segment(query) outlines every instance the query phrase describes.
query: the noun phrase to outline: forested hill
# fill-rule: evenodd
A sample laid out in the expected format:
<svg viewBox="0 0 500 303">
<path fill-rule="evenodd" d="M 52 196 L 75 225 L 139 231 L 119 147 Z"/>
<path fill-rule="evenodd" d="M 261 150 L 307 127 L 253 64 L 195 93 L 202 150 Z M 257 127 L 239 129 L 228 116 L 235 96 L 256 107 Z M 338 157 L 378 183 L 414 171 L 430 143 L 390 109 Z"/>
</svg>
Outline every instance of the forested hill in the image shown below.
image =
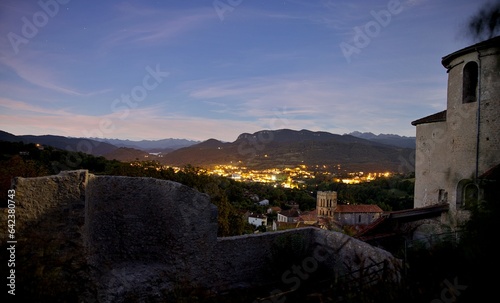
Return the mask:
<svg viewBox="0 0 500 303">
<path fill-rule="evenodd" d="M 194 145 L 176 150 L 164 156 L 161 162 L 170 165 L 180 166 L 188 164 L 199 166 L 208 166 L 220 164 L 239 163 L 244 166 L 261 169 L 276 167 L 293 167 L 299 165 L 313 166 L 317 165 L 333 167 L 341 167 L 347 171 L 377 171 L 410 172 L 414 170 L 414 149 L 384 144 L 349 135 L 339 135 L 326 132 L 316 132 L 305 130 L 298 131 L 286 129 L 270 131 L 260 131 L 252 134 L 246 133 L 242 134 L 233 142 L 223 142 L 215 139 L 211 139 Z"/>
<path fill-rule="evenodd" d="M 257 169 L 293 167 L 300 165 L 325 167 L 329 169 L 337 168 L 344 172 L 361 171 L 381 172 L 386 171 L 405 173 L 414 171 L 414 148 L 404 147 L 406 143 L 399 141 L 399 145 L 380 141 L 380 137 L 366 139 L 347 134 L 341 135 L 318 131 L 282 129 L 278 130 L 264 130 L 253 133 L 244 133 L 238 136 L 234 142 L 223 142 L 214 138 L 195 144 L 194 141 L 180 140 L 136 141 L 110 140 L 96 140 L 89 138 L 73 138 L 53 135 L 35 136 L 29 135 L 17 136 L 0 130 L 0 140 L 13 142 L 34 143 L 69 151 L 81 152 L 97 156 L 103 156 L 107 159 L 124 161 L 145 160 L 156 160 L 167 165 L 181 167 L 187 165 L 203 167 L 218 165 L 236 164 Z M 143 149 L 133 148 L 138 144 L 146 144 L 154 149 Z M 107 142 L 115 142 L 121 146 L 114 145 Z M 391 142 L 396 138 L 392 135 Z"/>
<path fill-rule="evenodd" d="M 315 208 L 316 202 L 315 193 L 319 190 L 333 190 L 338 191 L 339 203 L 363 203 L 376 204 L 385 210 L 398 210 L 412 207 L 413 201 L 413 180 L 411 176 L 398 175 L 391 178 L 385 178 L 364 184 L 350 185 L 338 182 L 333 182 L 332 178 L 323 174 L 319 174 L 314 178 L 308 178 L 300 189 L 292 189 L 277 187 L 263 183 L 245 182 L 240 182 L 224 177 L 208 174 L 202 169 L 190 165 L 182 167 L 178 172 L 171 168 L 166 169 L 159 163 L 155 161 L 144 161 L 124 162 L 98 157 L 83 153 L 72 152 L 49 147 L 41 149 L 34 144 L 25 144 L 21 142 L 0 141 L 0 192 L 6 193 L 10 187 L 12 178 L 17 177 L 36 177 L 56 174 L 63 170 L 87 169 L 91 173 L 96 174 L 128 176 L 135 177 L 150 177 L 175 181 L 209 194 L 213 202 L 219 209 L 219 236 L 235 235 L 247 232 L 248 226 L 242 222 L 241 210 L 265 212 L 265 209 L 257 209 L 253 197 L 269 200 L 271 205 L 278 206 L 285 210 L 290 203 L 297 203 L 301 210 L 311 210 Z M 2 200 L 2 206 L 6 206 L 6 200 Z"/>
</svg>

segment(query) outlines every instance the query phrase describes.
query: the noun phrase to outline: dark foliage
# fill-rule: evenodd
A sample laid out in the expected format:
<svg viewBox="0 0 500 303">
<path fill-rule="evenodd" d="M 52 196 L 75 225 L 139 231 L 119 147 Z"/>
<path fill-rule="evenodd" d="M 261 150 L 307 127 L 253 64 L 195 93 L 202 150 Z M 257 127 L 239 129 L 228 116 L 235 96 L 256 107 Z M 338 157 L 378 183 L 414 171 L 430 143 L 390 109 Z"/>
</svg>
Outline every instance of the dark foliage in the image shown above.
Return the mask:
<svg viewBox="0 0 500 303">
<path fill-rule="evenodd" d="M 476 14 L 471 17 L 467 23 L 468 33 L 471 38 L 476 41 L 480 41 L 492 38 L 499 34 L 500 26 L 500 1 L 496 0 L 497 1 L 492 1 L 485 4 L 478 10 Z"/>
</svg>

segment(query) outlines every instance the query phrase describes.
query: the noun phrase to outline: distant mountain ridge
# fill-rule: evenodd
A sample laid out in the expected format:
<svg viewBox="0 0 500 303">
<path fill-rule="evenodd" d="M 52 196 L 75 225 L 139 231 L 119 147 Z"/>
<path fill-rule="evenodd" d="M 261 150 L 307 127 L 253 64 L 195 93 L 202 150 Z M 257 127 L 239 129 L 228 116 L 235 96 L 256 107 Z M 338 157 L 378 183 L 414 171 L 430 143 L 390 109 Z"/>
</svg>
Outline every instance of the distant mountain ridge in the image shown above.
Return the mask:
<svg viewBox="0 0 500 303">
<path fill-rule="evenodd" d="M 390 145 L 406 148 L 411 148 L 416 149 L 416 137 L 412 137 L 402 136 L 394 134 L 382 134 L 376 135 L 370 132 L 363 132 L 356 131 L 348 134 L 356 137 L 361 138 L 380 143 Z"/>
<path fill-rule="evenodd" d="M 133 148 L 151 152 L 171 151 L 180 148 L 189 146 L 195 144 L 200 143 L 200 141 L 197 141 L 185 139 L 176 139 L 172 138 L 156 140 L 143 140 L 137 141 L 116 139 L 98 138 L 89 138 L 91 139 L 112 144 L 118 147 L 122 147 Z"/>
<path fill-rule="evenodd" d="M 414 149 L 390 145 L 357 137 L 347 134 L 341 135 L 324 132 L 317 132 L 305 130 L 280 129 L 282 130 L 265 130 L 252 133 L 243 133 L 233 142 L 223 142 L 215 139 L 211 139 L 194 145 L 176 150 L 164 156 L 160 161 L 166 165 L 179 166 L 190 164 L 196 166 L 210 166 L 220 164 L 231 164 L 261 169 L 277 167 L 291 167 L 304 164 L 310 166 L 326 166 L 344 171 L 395 171 L 408 172 L 412 170 L 406 163 L 413 163 Z"/>
<path fill-rule="evenodd" d="M 103 156 L 110 159 L 114 159 L 122 161 L 127 161 L 144 158 L 153 152 L 165 154 L 179 148 L 191 145 L 200 142 L 184 139 L 143 140 L 137 141 L 114 139 L 92 138 L 79 138 L 50 135 L 25 135 L 17 136 L 7 132 L 0 130 L 0 140 L 12 142 L 21 141 L 25 143 L 36 143 L 64 150 L 82 152 L 98 156 Z"/>
<path fill-rule="evenodd" d="M 51 135 L 42 135 L 38 136 L 32 135 L 25 135 L 17 136 L 7 132 L 0 131 L 0 140 L 4 141 L 29 143 L 40 144 L 44 146 L 50 146 L 58 149 L 77 152 L 81 152 L 97 156 L 102 156 L 109 160 L 130 161 L 138 159 L 147 159 L 148 153 L 144 151 L 130 148 L 118 147 L 112 144 L 87 138 L 76 138 Z"/>
<path fill-rule="evenodd" d="M 7 132 L 0 131 L 0 140 L 14 142 L 21 141 L 25 143 L 32 143 L 45 145 L 64 150 L 82 152 L 98 156 L 103 156 L 117 149 L 117 147 L 111 144 L 90 139 L 84 138 L 76 138 L 52 135 L 41 135 L 37 136 L 33 135 L 25 135 L 17 136 Z"/>
<path fill-rule="evenodd" d="M 385 136 L 358 132 L 342 135 L 319 131 L 282 129 L 278 130 L 264 130 L 253 133 L 241 133 L 234 142 L 223 142 L 213 138 L 200 142 L 182 139 L 147 140 L 139 141 L 112 139 L 80 138 L 73 138 L 49 135 L 39 136 L 17 136 L 0 130 L 0 140 L 9 141 L 22 141 L 26 143 L 38 143 L 65 150 L 78 151 L 121 161 L 148 160 L 157 160 L 166 165 L 179 166 L 190 165 L 203 167 L 224 164 L 242 165 L 258 169 L 278 167 L 292 167 L 300 165 L 327 167 L 344 171 L 396 171 L 407 172 L 413 170 L 407 163 L 414 163 L 414 148 L 409 147 L 413 138 L 390 135 Z M 150 154 L 161 150 L 161 158 Z M 370 137 L 366 140 L 361 136 Z M 403 140 L 409 141 L 404 144 Z"/>
</svg>

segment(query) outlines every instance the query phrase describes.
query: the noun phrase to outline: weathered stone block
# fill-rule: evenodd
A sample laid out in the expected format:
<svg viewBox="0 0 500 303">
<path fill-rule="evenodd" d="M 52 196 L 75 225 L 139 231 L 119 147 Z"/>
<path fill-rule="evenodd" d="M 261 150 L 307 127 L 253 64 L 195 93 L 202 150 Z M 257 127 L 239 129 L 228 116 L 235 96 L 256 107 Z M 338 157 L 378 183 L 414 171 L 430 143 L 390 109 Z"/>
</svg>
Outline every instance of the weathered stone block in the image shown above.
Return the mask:
<svg viewBox="0 0 500 303">
<path fill-rule="evenodd" d="M 209 196 L 176 182 L 158 179 L 92 175 L 85 171 L 71 171 L 48 177 L 15 180 L 18 205 L 16 212 L 26 230 L 24 234 L 26 243 L 38 243 L 34 247 L 22 246 L 32 251 L 22 251 L 23 258 L 30 256 L 32 276 L 26 267 L 24 280 L 34 279 L 47 287 L 31 291 L 34 293 L 48 291 L 47 295 L 70 294 L 86 302 L 164 302 L 178 292 L 205 291 L 210 292 L 231 291 L 274 283 L 283 289 L 298 286 L 304 279 L 302 274 L 297 275 L 290 266 L 298 266 L 303 273 L 314 274 L 318 271 L 341 272 L 363 267 L 362 258 L 375 262 L 386 261 L 389 267 L 397 271 L 400 261 L 387 252 L 342 234 L 311 228 L 221 238 L 217 238 L 217 209 L 210 201 Z M 395 281 L 399 279 L 396 273 L 390 280 Z M 62 289 L 56 288 L 52 285 L 61 285 Z"/>
<path fill-rule="evenodd" d="M 114 176 L 92 176 L 89 181 L 86 199 L 86 238 L 91 262 L 97 266 L 111 266 L 125 262 L 160 262 L 178 265 L 180 260 L 184 259 L 197 260 L 200 252 L 210 251 L 216 242 L 217 232 L 217 209 L 210 201 L 208 196 L 176 182 L 147 178 L 118 177 Z"/>
<path fill-rule="evenodd" d="M 76 171 L 65 171 L 57 175 L 33 178 L 24 178 L 20 177 L 14 178 L 12 187 L 16 192 L 15 200 L 16 202 L 16 227 L 20 231 L 29 224 L 35 224 L 44 218 L 48 213 L 56 213 L 64 218 L 53 223 L 54 230 L 47 230 L 48 235 L 54 235 L 70 221 L 74 218 L 83 218 L 84 214 L 83 210 L 85 201 L 85 190 L 88 177 L 88 171 L 84 170 L 78 170 Z M 55 228 L 58 223 L 60 228 Z M 73 216 L 68 215 L 71 212 Z"/>
</svg>

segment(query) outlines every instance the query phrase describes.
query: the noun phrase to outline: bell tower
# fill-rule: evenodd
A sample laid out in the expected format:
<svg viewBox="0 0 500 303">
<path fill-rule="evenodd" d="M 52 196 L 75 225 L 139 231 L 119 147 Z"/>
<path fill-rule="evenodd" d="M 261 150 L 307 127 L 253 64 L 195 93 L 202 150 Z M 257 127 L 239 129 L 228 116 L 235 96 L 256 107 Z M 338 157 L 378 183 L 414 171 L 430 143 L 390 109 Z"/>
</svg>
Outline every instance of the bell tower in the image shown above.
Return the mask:
<svg viewBox="0 0 500 303">
<path fill-rule="evenodd" d="M 336 209 L 337 205 L 337 192 L 335 191 L 318 191 L 317 194 L 317 207 L 316 205 L 317 212 L 317 216 L 320 217 L 328 217 L 333 218 L 335 209 Z"/>
</svg>

